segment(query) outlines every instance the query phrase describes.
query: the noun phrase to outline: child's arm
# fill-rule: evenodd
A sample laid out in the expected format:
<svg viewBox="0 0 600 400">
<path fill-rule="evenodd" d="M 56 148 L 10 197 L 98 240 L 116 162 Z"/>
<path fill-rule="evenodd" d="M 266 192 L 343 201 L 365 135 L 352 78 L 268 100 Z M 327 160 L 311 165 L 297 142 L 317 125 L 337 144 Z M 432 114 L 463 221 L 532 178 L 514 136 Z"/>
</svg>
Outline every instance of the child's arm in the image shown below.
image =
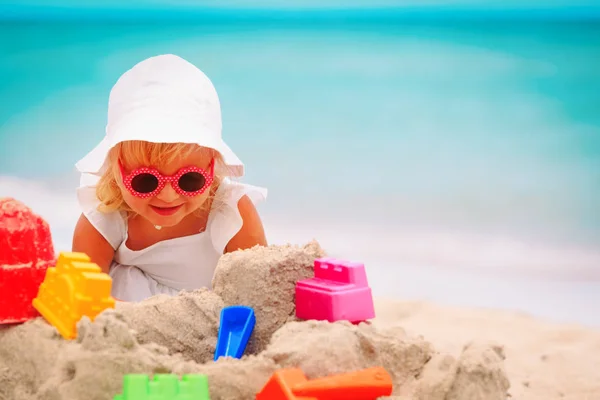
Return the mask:
<svg viewBox="0 0 600 400">
<path fill-rule="evenodd" d="M 243 196 L 238 203 L 238 208 L 243 221 L 243 225 L 239 232 L 231 239 L 225 249 L 225 253 L 231 252 L 240 249 L 247 249 L 255 246 L 256 245 L 266 246 L 267 242 L 261 219 L 253 203 L 247 196 Z"/>
<path fill-rule="evenodd" d="M 95 263 L 101 268 L 103 272 L 108 273 L 109 269 L 114 257 L 114 250 L 107 240 L 96 230 L 84 215 L 81 215 L 77 223 L 75 228 L 72 246 L 72 251 L 77 252 L 82 252 L 88 255 L 94 263 Z"/>
</svg>

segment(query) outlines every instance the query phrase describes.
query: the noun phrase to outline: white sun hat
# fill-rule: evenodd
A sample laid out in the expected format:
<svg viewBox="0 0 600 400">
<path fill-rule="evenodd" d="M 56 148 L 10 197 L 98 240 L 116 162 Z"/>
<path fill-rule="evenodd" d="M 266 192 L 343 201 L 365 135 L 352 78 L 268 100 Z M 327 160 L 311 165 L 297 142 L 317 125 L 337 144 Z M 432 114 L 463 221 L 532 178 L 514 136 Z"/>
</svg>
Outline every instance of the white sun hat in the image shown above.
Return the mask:
<svg viewBox="0 0 600 400">
<path fill-rule="evenodd" d="M 167 54 L 149 58 L 137 64 L 121 76 L 111 90 L 108 107 L 108 118 L 105 137 L 96 147 L 76 164 L 77 169 L 84 175 L 102 176 L 107 167 L 107 156 L 111 148 L 120 142 L 134 140 L 162 143 L 193 143 L 216 150 L 221 154 L 230 176 L 241 177 L 244 173 L 244 165 L 222 139 L 222 124 L 220 104 L 217 93 L 210 79 L 198 68 L 178 56 Z"/>
</svg>

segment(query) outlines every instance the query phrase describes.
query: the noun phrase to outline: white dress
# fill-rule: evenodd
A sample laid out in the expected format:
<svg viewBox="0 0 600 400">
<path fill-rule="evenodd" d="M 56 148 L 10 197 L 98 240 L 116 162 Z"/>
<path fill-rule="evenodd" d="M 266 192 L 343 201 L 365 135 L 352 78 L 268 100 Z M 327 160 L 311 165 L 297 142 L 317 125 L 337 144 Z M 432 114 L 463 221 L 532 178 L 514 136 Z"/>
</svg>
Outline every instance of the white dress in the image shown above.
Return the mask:
<svg viewBox="0 0 600 400">
<path fill-rule="evenodd" d="M 129 249 L 126 244 L 128 235 L 127 222 L 122 212 L 102 213 L 96 209 L 100 203 L 95 194 L 95 187 L 83 184 L 77 191 L 78 200 L 83 213 L 100 234 L 109 242 L 116 252 L 109 273 L 112 278 L 112 296 L 123 301 L 139 301 L 157 294 L 175 295 L 182 290 L 192 290 L 205 287 L 211 288 L 212 279 L 218 261 L 228 243 L 242 227 L 243 222 L 238 207 L 239 200 L 246 194 L 254 204 L 266 198 L 266 189 L 239 183 L 225 178 L 216 192 L 218 201 L 214 201 L 208 217 L 206 228 L 203 232 L 189 236 L 162 241 L 142 250 L 136 251 Z"/>
</svg>

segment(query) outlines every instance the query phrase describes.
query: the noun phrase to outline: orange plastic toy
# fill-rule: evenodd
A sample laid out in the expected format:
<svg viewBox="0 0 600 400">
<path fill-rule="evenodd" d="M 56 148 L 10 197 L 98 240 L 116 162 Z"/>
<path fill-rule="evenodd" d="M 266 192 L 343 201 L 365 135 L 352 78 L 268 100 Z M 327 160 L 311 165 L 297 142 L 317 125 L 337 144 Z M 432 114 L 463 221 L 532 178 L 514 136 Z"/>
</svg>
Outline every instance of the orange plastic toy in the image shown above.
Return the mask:
<svg viewBox="0 0 600 400">
<path fill-rule="evenodd" d="M 100 313 L 108 308 L 114 308 L 115 300 L 110 296 L 112 281 L 108 274 L 102 273 L 99 266 L 91 262 L 89 257 L 85 253 L 64 252 L 59 255 L 56 267 L 48 268 L 45 278 L 41 285 L 37 296 L 33 301 L 33 305 L 48 322 L 54 326 L 65 339 L 75 338 L 77 333 L 76 325 L 82 316 L 87 316 L 92 320 Z"/>
<path fill-rule="evenodd" d="M 318 400 L 314 397 L 298 397 L 293 393 L 292 388 L 297 385 L 307 382 L 307 378 L 306 377 L 301 369 L 282 369 L 275 372 L 256 396 L 256 400 Z"/>
<path fill-rule="evenodd" d="M 391 377 L 383 367 L 375 367 L 362 370 L 312 380 L 308 380 L 300 369 L 287 369 L 276 371 L 256 397 L 257 400 L 345 400 L 349 399 L 356 400 L 374 400 L 380 397 L 391 395 L 393 387 Z"/>
</svg>

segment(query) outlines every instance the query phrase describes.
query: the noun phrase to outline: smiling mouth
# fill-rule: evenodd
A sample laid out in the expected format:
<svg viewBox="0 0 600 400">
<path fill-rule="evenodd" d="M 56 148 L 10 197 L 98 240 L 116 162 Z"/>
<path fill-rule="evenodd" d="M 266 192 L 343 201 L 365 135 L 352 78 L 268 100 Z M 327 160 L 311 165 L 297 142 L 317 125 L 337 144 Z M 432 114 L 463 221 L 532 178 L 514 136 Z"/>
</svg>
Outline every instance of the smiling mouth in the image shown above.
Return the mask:
<svg viewBox="0 0 600 400">
<path fill-rule="evenodd" d="M 151 207 L 154 211 L 160 215 L 166 216 L 171 215 L 178 211 L 182 206 L 183 205 L 180 205 L 172 207 L 160 207 L 151 205 Z"/>
</svg>

